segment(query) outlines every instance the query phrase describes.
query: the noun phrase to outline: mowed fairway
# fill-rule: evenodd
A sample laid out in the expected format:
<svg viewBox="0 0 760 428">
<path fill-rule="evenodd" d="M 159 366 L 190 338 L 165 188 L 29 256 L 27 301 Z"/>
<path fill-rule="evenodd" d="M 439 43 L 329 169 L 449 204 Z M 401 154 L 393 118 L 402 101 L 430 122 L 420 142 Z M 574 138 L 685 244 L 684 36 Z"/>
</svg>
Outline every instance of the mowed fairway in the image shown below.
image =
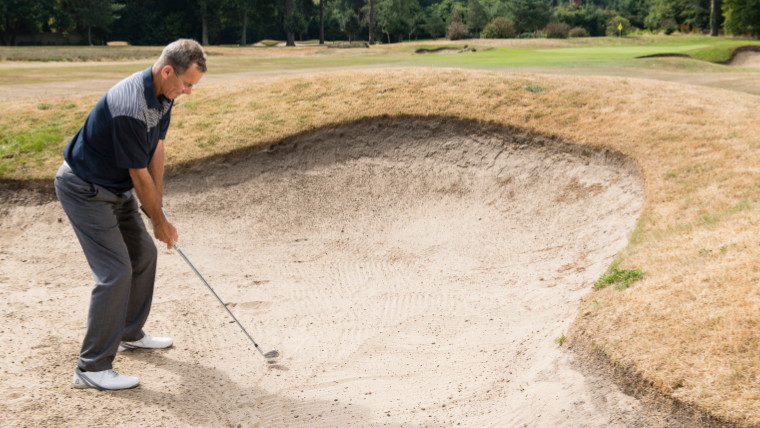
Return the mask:
<svg viewBox="0 0 760 428">
<path fill-rule="evenodd" d="M 399 66 L 208 82 L 177 102 L 167 143 L 167 210 L 178 226 L 184 250 L 264 348 L 278 347 L 284 358 L 267 366 L 178 256 L 164 251 L 159 257 L 159 275 L 149 333 L 174 336 L 177 346 L 166 351 L 119 354 L 116 369 L 142 378 L 141 388 L 117 393 L 72 390 L 69 383 L 83 331 L 91 274 L 48 183 L 61 161 L 60 150 L 101 94 L 83 94 L 3 103 L 1 172 L 6 179 L 0 192 L 0 292 L 4 297 L 0 381 L 5 386 L 0 411 L 10 426 L 105 426 L 118 414 L 123 426 L 385 426 L 698 427 L 722 421 L 752 427 L 760 422 L 758 327 L 760 323 L 758 201 L 758 95 L 721 89 L 626 77 L 584 75 L 530 74 L 487 64 L 487 59 L 509 54 L 514 45 L 480 53 L 413 56 L 398 49 L 378 58 L 378 64 L 399 57 Z M 709 74 L 723 81 L 755 73 L 707 63 L 704 69 L 678 71 L 681 59 L 624 60 L 643 47 L 628 46 L 619 60 L 627 74 L 668 63 L 670 75 Z M 625 289 L 592 287 L 614 260 L 621 269 L 642 269 L 645 277 Z M 590 356 L 603 368 L 617 365 L 629 371 L 613 380 L 589 367 Z M 240 58 L 233 61 L 310 61 L 311 52 L 296 50 L 291 58 Z M 481 71 L 450 68 L 466 54 L 483 60 Z M 340 52 L 332 60 L 360 62 L 355 52 Z M 573 69 L 572 60 L 563 60 L 543 71 Z M 441 67 L 400 67 L 423 59 Z M 688 409 L 671 415 L 670 398 Z M 574 58 L 577 47 L 556 54 Z M 84 63 L 58 65 L 69 72 Z"/>
<path fill-rule="evenodd" d="M 469 68 L 528 73 L 546 73 L 566 75 L 598 75 L 647 78 L 728 89 L 760 94 L 757 70 L 731 67 L 714 63 L 729 59 L 731 50 L 739 46 L 760 45 L 757 41 L 734 39 L 717 39 L 693 36 L 635 36 L 619 40 L 612 38 L 592 38 L 561 40 L 544 39 L 470 40 L 454 42 L 436 41 L 373 46 L 369 49 L 329 49 L 324 46 L 311 45 L 292 48 L 224 47 L 208 47 L 210 70 L 204 79 L 204 83 L 255 77 L 276 76 L 345 69 L 357 69 L 408 66 Z M 11 48 L 0 47 L 0 87 L 0 102 L 56 96 L 70 96 L 88 92 L 103 93 L 125 75 L 148 67 L 160 52 L 158 48 L 134 47 L 95 47 L 78 49 L 41 47 Z M 432 49 L 443 46 L 475 48 L 475 52 L 470 51 L 457 54 L 413 54 L 419 49 Z M 635 58 L 658 54 L 686 54 L 713 62 L 677 58 Z"/>
</svg>

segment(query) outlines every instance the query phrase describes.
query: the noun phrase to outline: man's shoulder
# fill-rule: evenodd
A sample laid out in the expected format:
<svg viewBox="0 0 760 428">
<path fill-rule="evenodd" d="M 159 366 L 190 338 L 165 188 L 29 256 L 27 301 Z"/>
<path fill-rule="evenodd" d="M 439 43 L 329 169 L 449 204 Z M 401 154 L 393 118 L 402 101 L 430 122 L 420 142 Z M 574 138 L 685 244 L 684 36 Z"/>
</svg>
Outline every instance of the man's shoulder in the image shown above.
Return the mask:
<svg viewBox="0 0 760 428">
<path fill-rule="evenodd" d="M 142 72 L 138 72 L 121 81 L 109 90 L 106 95 L 106 101 L 112 117 L 125 116 L 140 119 L 140 113 L 146 105 L 143 80 L 141 76 Z"/>
</svg>

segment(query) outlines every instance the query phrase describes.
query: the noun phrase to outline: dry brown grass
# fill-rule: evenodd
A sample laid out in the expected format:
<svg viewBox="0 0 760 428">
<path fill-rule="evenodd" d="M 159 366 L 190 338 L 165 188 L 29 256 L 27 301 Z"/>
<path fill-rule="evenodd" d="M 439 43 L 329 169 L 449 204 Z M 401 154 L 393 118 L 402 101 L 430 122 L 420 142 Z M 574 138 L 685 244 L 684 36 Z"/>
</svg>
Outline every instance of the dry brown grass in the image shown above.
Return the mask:
<svg viewBox="0 0 760 428">
<path fill-rule="evenodd" d="M 304 77 L 270 78 L 205 85 L 177 103 L 167 141 L 168 167 L 241 148 L 264 145 L 303 131 L 371 116 L 439 115 L 493 122 L 566 138 L 587 146 L 617 150 L 638 161 L 646 181 L 647 201 L 640 223 L 628 247 L 620 254 L 621 268 L 642 268 L 646 277 L 623 292 L 609 288 L 589 294 L 582 306 L 575 330 L 590 337 L 615 361 L 633 366 L 658 389 L 730 420 L 760 423 L 760 238 L 758 201 L 760 189 L 759 146 L 760 125 L 756 117 L 760 101 L 757 96 L 706 88 L 641 80 L 597 77 L 563 77 L 442 69 L 389 69 L 376 71 L 342 72 Z M 8 105 L 0 125 L 44 118 L 56 109 L 38 111 L 35 101 Z M 19 177 L 52 177 L 61 155 L 12 173 Z M 93 105 L 97 97 L 74 100 L 82 109 Z M 526 91 L 529 85 L 542 91 Z"/>
</svg>

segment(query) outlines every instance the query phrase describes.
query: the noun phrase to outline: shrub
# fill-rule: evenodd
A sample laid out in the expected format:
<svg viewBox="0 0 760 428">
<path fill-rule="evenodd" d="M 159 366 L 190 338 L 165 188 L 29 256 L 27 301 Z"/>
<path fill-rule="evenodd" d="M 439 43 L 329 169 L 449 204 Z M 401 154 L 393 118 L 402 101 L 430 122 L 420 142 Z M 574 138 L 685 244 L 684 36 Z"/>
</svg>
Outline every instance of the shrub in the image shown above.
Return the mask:
<svg viewBox="0 0 760 428">
<path fill-rule="evenodd" d="M 633 29 L 631 25 L 629 20 L 621 16 L 616 16 L 608 20 L 606 28 L 606 34 L 609 36 L 616 36 L 620 35 L 619 25 L 622 25 L 622 34 L 623 36 L 627 35 L 631 33 Z"/>
<path fill-rule="evenodd" d="M 448 35 L 450 40 L 459 40 L 467 36 L 468 32 L 466 27 L 462 23 L 457 21 L 453 21 L 449 26 L 448 31 Z"/>
<path fill-rule="evenodd" d="M 701 34 L 700 29 L 697 25 L 691 25 L 687 23 L 684 23 L 679 26 L 679 31 L 683 34 L 690 34 L 688 33 L 697 34 Z"/>
<path fill-rule="evenodd" d="M 569 32 L 569 37 L 573 38 L 584 37 L 588 37 L 588 33 L 585 28 L 579 27 L 574 27 L 576 28 L 572 28 Z"/>
<path fill-rule="evenodd" d="M 514 22 L 504 17 L 497 17 L 488 24 L 485 27 L 481 35 L 482 38 L 495 39 L 514 38 L 515 36 Z"/>
<path fill-rule="evenodd" d="M 520 34 L 519 38 L 526 39 L 533 38 L 533 33 L 531 32 L 523 32 L 525 33 Z"/>
<path fill-rule="evenodd" d="M 669 19 L 664 19 L 660 24 L 660 29 L 663 30 L 666 35 L 669 35 L 675 32 L 678 28 L 678 26 L 675 20 L 673 19 L 667 18 Z"/>
<path fill-rule="evenodd" d="M 560 39 L 568 38 L 570 30 L 570 26 L 568 24 L 559 22 L 551 22 L 546 25 L 544 32 L 547 38 L 551 38 Z"/>
</svg>

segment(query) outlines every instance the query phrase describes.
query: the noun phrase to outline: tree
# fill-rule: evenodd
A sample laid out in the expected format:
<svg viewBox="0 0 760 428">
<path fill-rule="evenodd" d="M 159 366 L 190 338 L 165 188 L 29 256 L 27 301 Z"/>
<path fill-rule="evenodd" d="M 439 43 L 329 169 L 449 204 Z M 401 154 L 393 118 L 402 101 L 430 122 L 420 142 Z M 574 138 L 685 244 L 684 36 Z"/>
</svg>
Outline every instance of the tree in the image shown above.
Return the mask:
<svg viewBox="0 0 760 428">
<path fill-rule="evenodd" d="M 375 45 L 375 32 L 377 28 L 376 21 L 376 0 L 362 0 L 364 4 L 359 11 L 359 15 L 363 26 L 368 26 L 369 45 Z"/>
<path fill-rule="evenodd" d="M 319 44 L 322 45 L 325 43 L 324 30 L 324 4 L 325 0 L 319 0 L 319 16 L 320 24 L 319 22 L 320 31 Z"/>
<path fill-rule="evenodd" d="M 710 13 L 710 0 L 651 0 L 648 16 L 645 19 L 645 26 L 651 29 L 659 28 L 664 20 L 673 19 L 678 24 L 685 23 L 703 28 L 709 27 Z M 753 7 L 756 7 L 756 2 L 753 0 L 748 1 L 753 3 Z"/>
<path fill-rule="evenodd" d="M 519 34 L 536 31 L 544 28 L 549 21 L 551 13 L 549 0 L 507 0 L 506 6 L 509 11 L 509 17 L 515 24 L 515 31 Z"/>
<path fill-rule="evenodd" d="M 375 44 L 374 35 L 374 0 L 369 0 L 369 26 L 368 24 L 369 30 L 369 42 L 370 46 Z"/>
<path fill-rule="evenodd" d="M 238 4 L 240 8 L 241 19 L 242 23 L 240 43 L 241 48 L 247 46 L 247 37 L 248 17 L 249 11 L 254 9 L 254 5 L 252 0 L 238 0 Z"/>
<path fill-rule="evenodd" d="M 415 41 L 417 41 L 419 32 L 424 31 L 425 17 L 424 12 L 420 11 L 412 15 L 409 19 L 408 25 L 409 27 L 409 33 L 415 35 Z"/>
<path fill-rule="evenodd" d="M 88 38 L 88 44 L 92 47 L 92 27 L 106 29 L 114 20 L 118 18 L 117 12 L 122 9 L 124 5 L 114 3 L 113 0 L 65 0 L 64 6 L 72 16 L 78 27 L 87 28 Z"/>
<path fill-rule="evenodd" d="M 464 14 L 463 10 L 459 4 L 457 4 L 453 6 L 449 15 L 448 23 L 456 22 L 463 23 Z"/>
<path fill-rule="evenodd" d="M 632 25 L 641 28 L 645 27 L 645 20 L 649 12 L 649 0 L 614 0 L 609 5 L 608 10 L 613 10 L 617 11 L 619 15 L 624 17 L 630 21 Z M 588 2 L 585 6 L 591 6 Z"/>
<path fill-rule="evenodd" d="M 291 6 L 291 12 L 289 16 L 285 16 L 284 23 L 284 28 L 287 33 L 293 35 L 293 46 L 295 46 L 294 40 L 295 34 L 299 35 L 301 41 L 303 41 L 303 35 L 307 32 L 310 19 L 307 15 L 308 11 L 304 11 L 304 4 L 294 3 Z"/>
<path fill-rule="evenodd" d="M 284 5 L 284 28 L 286 32 L 286 46 L 295 46 L 295 39 L 293 30 L 294 24 L 293 19 L 292 4 L 292 0 L 285 0 Z"/>
<path fill-rule="evenodd" d="M 568 7 L 557 7 L 552 10 L 551 21 L 566 23 L 571 27 L 579 27 L 584 28 L 589 35 L 593 37 L 601 36 L 605 36 L 605 29 L 606 21 L 610 18 L 603 12 L 590 4 L 583 6 L 571 5 Z"/>
<path fill-rule="evenodd" d="M 478 33 L 487 25 L 489 21 L 487 12 L 479 0 L 469 0 L 467 15 L 467 28 L 474 33 L 476 38 L 479 37 Z"/>
<path fill-rule="evenodd" d="M 17 45 L 17 35 L 22 32 L 38 32 L 44 29 L 50 30 L 51 28 L 64 29 L 71 25 L 71 16 L 61 8 L 56 0 L 0 0 L 0 36 L 0 42 L 4 45 L 13 46 Z"/>
<path fill-rule="evenodd" d="M 483 38 L 493 39 L 510 38 L 514 38 L 516 34 L 514 27 L 514 22 L 504 17 L 497 17 L 488 24 L 485 27 L 482 33 Z"/>
<path fill-rule="evenodd" d="M 739 35 L 750 35 L 757 36 L 760 32 L 760 9 L 757 0 L 724 0 L 722 7 L 724 19 L 724 28 L 727 33 Z"/>
<path fill-rule="evenodd" d="M 208 46 L 209 42 L 209 21 L 218 9 L 218 5 L 216 0 L 197 0 L 197 13 L 201 20 L 201 44 L 204 46 Z"/>
<path fill-rule="evenodd" d="M 341 29 L 348 37 L 349 42 L 351 42 L 354 36 L 361 30 L 362 26 L 361 22 L 356 12 L 352 9 L 347 9 L 343 14 L 340 24 Z"/>
<path fill-rule="evenodd" d="M 719 31 L 721 15 L 721 11 L 720 0 L 711 0 L 711 10 L 710 25 L 711 29 L 710 36 L 712 37 L 716 37 L 719 35 Z"/>
<path fill-rule="evenodd" d="M 424 26 L 424 30 L 432 36 L 436 40 L 441 35 L 445 33 L 446 29 L 446 25 L 442 18 L 436 13 L 434 13 L 427 17 Z"/>
<path fill-rule="evenodd" d="M 509 16 L 509 11 L 506 5 L 503 1 L 499 0 L 484 0 L 483 3 L 490 18 L 492 20 L 499 17 L 505 17 L 505 18 Z"/>
<path fill-rule="evenodd" d="M 379 30 L 387 36 L 389 44 L 391 41 L 390 35 L 397 36 L 398 42 L 402 41 L 405 36 L 410 33 L 410 26 L 411 18 L 420 11 L 418 0 L 379 0 L 377 6 L 377 26 Z"/>
</svg>

